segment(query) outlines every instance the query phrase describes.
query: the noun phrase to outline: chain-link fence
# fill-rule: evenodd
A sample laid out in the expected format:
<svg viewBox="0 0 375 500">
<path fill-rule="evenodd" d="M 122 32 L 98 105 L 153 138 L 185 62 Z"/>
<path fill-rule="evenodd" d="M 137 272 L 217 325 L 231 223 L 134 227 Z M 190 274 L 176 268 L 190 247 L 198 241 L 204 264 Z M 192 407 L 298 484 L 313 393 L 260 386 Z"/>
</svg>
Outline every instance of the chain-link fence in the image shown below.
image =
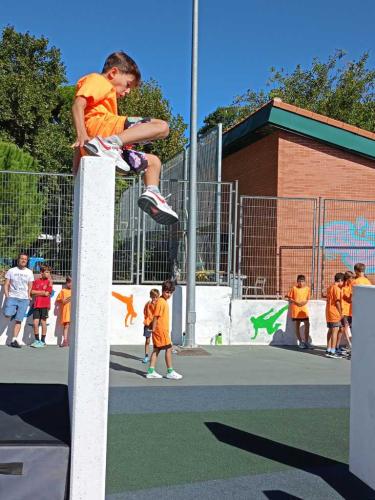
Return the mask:
<svg viewBox="0 0 375 500">
<path fill-rule="evenodd" d="M 304 274 L 314 288 L 315 229 L 317 208 L 315 199 L 291 198 L 256 197 L 240 196 L 240 228 L 238 257 L 240 278 L 242 282 L 242 293 L 244 298 L 262 297 L 267 298 L 283 298 L 290 286 L 295 282 L 296 274 Z"/>
<path fill-rule="evenodd" d="M 283 298 L 295 281 L 298 274 L 304 274 L 315 298 L 320 298 L 328 285 L 332 283 L 335 273 L 353 269 L 355 263 L 361 262 L 366 265 L 366 273 L 374 282 L 375 274 L 375 201 L 304 198 L 258 197 L 241 196 L 239 207 L 239 234 L 237 254 L 237 272 L 240 294 L 245 299 L 260 298 Z"/>
<path fill-rule="evenodd" d="M 14 263 L 15 256 L 22 250 L 31 256 L 30 263 L 35 270 L 39 269 L 40 263 L 47 262 L 53 266 L 54 277 L 58 281 L 63 280 L 65 275 L 70 273 L 71 266 L 73 202 L 73 179 L 71 175 L 48 174 L 29 172 L 0 171 L 0 268 L 7 269 Z"/>
<path fill-rule="evenodd" d="M 319 263 L 320 271 L 318 278 L 320 279 L 320 290 L 324 291 L 328 285 L 332 283 L 335 272 L 353 271 L 354 264 L 363 262 L 366 266 L 366 273 L 375 284 L 375 201 L 324 199 L 321 203 L 321 211 L 319 229 L 319 254 L 317 258 Z"/>
<path fill-rule="evenodd" d="M 6 269 L 13 265 L 16 255 L 22 250 L 30 256 L 30 265 L 37 273 L 42 262 L 52 265 L 54 282 L 62 282 L 71 271 L 73 204 L 73 176 L 25 172 L 1 171 L 0 179 L 0 269 Z M 166 180 L 161 181 L 161 190 L 179 215 L 179 222 L 169 227 L 158 225 L 138 208 L 137 201 L 143 189 L 141 179 L 117 177 L 116 184 L 114 233 L 113 281 L 117 283 L 159 283 L 172 276 L 183 283 L 186 278 L 186 241 L 188 217 L 187 207 L 188 181 Z M 233 234 L 234 192 L 232 183 L 200 182 L 197 186 L 198 197 L 197 226 L 197 282 L 209 284 L 227 284 L 229 280 Z M 100 272 L 100 262 L 93 262 L 93 272 Z"/>
</svg>

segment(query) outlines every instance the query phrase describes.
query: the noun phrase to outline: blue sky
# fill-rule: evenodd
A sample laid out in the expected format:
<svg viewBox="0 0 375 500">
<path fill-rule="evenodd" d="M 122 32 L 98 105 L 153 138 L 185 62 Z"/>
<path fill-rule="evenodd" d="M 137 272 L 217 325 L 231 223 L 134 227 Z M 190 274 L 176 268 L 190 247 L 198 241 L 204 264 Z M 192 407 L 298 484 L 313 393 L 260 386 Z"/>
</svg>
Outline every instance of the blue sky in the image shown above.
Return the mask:
<svg viewBox="0 0 375 500">
<path fill-rule="evenodd" d="M 374 38 L 375 0 L 315 0 L 311 2 L 296 0 L 200 0 L 199 120 L 220 105 L 230 104 L 234 96 L 244 93 L 248 88 L 260 89 L 265 86 L 271 66 L 292 70 L 298 62 L 307 67 L 314 56 L 325 59 L 338 48 L 346 50 L 350 58 L 357 58 L 365 49 L 371 52 L 370 65 L 375 67 Z M 74 83 L 81 75 L 94 71 L 100 71 L 105 57 L 115 50 L 125 50 L 138 62 L 145 80 L 152 77 L 159 82 L 175 113 L 181 113 L 187 122 L 189 118 L 191 26 L 191 0 L 144 0 L 117 2 L 90 2 L 86 0 L 57 2 L 42 0 L 1 0 L 0 28 L 10 23 L 20 32 L 28 31 L 37 36 L 44 35 L 61 50 L 70 83 Z"/>
</svg>

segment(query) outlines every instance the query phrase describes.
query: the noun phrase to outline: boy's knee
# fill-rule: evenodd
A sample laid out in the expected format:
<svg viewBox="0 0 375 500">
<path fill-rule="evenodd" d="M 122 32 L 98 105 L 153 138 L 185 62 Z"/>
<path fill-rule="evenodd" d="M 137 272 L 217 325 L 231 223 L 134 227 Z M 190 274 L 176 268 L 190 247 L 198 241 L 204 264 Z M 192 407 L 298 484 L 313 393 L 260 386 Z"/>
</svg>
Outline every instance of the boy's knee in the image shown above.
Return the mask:
<svg viewBox="0 0 375 500">
<path fill-rule="evenodd" d="M 157 123 L 159 128 L 159 134 L 158 134 L 162 139 L 166 138 L 169 134 L 169 125 L 166 121 L 157 119 Z"/>
<path fill-rule="evenodd" d="M 148 154 L 146 155 L 148 164 L 149 167 L 161 169 L 161 162 L 159 158 L 155 155 L 151 154 Z"/>
</svg>

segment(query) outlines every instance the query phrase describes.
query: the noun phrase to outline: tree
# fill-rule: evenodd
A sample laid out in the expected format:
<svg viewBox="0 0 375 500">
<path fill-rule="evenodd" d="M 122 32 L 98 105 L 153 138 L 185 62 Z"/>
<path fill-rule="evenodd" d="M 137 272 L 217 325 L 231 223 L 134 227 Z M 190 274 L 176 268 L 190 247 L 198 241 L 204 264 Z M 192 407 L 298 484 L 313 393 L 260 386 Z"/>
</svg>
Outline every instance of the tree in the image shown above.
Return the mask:
<svg viewBox="0 0 375 500">
<path fill-rule="evenodd" d="M 187 141 L 184 135 L 187 125 L 185 124 L 181 115 L 173 115 L 169 101 L 163 96 L 161 88 L 156 81 L 151 79 L 150 81 L 144 82 L 139 88 L 135 89 L 125 98 L 119 101 L 119 113 L 129 116 L 135 116 L 152 117 L 162 119 L 168 122 L 170 127 L 170 133 L 167 139 L 156 141 L 149 150 L 153 153 L 160 157 L 163 162 L 171 158 L 182 150 Z"/>
<path fill-rule="evenodd" d="M 287 73 L 284 69 L 278 70 L 271 68 L 271 75 L 267 83 L 269 90 L 254 91 L 250 89 L 244 94 L 236 97 L 230 107 L 231 111 L 231 116 L 223 112 L 226 108 L 219 108 L 204 119 L 205 124 L 214 124 L 223 121 L 226 130 L 237 123 L 256 109 L 274 97 L 279 97 L 285 102 L 319 113 L 371 131 L 375 131 L 375 70 L 368 68 L 369 53 L 365 52 L 357 61 L 345 62 L 345 53 L 337 50 L 325 63 L 314 58 L 310 68 L 304 69 L 298 64 L 292 73 Z"/>
<path fill-rule="evenodd" d="M 9 171 L 0 173 L 0 253 L 0 265 L 4 264 L 4 259 L 13 259 L 21 250 L 25 251 L 35 241 L 42 231 L 43 200 L 38 188 L 39 181 L 38 176 L 12 173 L 17 170 L 28 171 L 38 170 L 38 164 L 29 154 L 24 152 L 14 145 L 9 143 L 0 142 L 0 170 Z"/>
</svg>

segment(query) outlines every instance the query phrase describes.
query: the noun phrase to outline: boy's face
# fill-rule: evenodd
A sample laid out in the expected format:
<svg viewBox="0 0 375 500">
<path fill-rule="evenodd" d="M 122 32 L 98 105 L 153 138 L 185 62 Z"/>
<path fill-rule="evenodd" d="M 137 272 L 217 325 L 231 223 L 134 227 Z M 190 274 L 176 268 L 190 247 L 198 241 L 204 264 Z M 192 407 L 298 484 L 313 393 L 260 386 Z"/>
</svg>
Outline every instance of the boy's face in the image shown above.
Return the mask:
<svg viewBox="0 0 375 500">
<path fill-rule="evenodd" d="M 49 270 L 47 270 L 43 269 L 41 272 L 41 278 L 44 279 L 50 279 L 51 275 Z"/>
<path fill-rule="evenodd" d="M 305 286 L 305 280 L 301 279 L 300 278 L 297 282 L 297 287 L 301 288 Z"/>
<path fill-rule="evenodd" d="M 72 282 L 71 281 L 67 281 L 66 284 L 66 288 L 71 289 Z"/>
<path fill-rule="evenodd" d="M 151 297 L 151 301 L 154 305 L 156 303 L 159 297 L 157 296 L 153 296 L 155 297 Z"/>
<path fill-rule="evenodd" d="M 126 95 L 130 93 L 131 90 L 137 86 L 137 81 L 135 76 L 131 74 L 121 72 L 117 67 L 113 67 L 107 74 L 108 78 L 111 82 L 116 91 L 117 98 L 122 98 Z"/>
<path fill-rule="evenodd" d="M 342 280 L 337 281 L 336 283 L 340 288 L 343 287 L 344 283 L 344 281 Z"/>
<path fill-rule="evenodd" d="M 171 296 L 173 292 L 166 290 L 165 289 L 162 293 L 163 298 L 166 300 L 168 300 Z"/>
</svg>

